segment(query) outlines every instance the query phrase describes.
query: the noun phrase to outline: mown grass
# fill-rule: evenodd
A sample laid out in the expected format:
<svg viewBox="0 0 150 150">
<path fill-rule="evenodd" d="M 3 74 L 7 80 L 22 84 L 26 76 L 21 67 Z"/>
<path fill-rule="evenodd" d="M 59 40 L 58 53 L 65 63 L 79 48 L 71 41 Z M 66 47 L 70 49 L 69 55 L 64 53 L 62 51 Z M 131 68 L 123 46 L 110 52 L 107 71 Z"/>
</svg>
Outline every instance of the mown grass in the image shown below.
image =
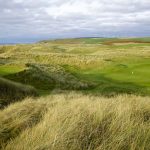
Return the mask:
<svg viewBox="0 0 150 150">
<path fill-rule="evenodd" d="M 46 97 L 41 98 L 38 100 L 31 102 L 28 99 L 23 102 L 15 104 L 2 111 L 0 116 L 3 118 L 0 128 L 2 138 L 1 143 L 2 147 L 6 150 L 15 149 L 27 150 L 28 149 L 37 150 L 35 149 L 56 150 L 100 150 L 143 150 L 149 150 L 150 144 L 149 142 L 150 138 L 150 100 L 148 96 L 144 98 L 135 96 L 122 95 L 113 98 L 95 97 L 78 94 L 74 93 L 68 94 L 59 94 L 53 95 Z M 39 109 L 41 113 L 41 111 L 46 110 L 46 113 L 42 115 L 42 119 L 36 126 L 32 126 L 32 122 L 38 118 L 39 118 L 39 115 L 34 115 Z M 29 127 L 25 130 L 21 127 L 27 126 Z M 43 102 L 45 103 L 44 107 L 41 109 Z M 11 137 L 11 141 L 5 140 Z M 20 133 L 20 126 L 23 130 Z M 7 115 L 11 112 L 11 116 Z M 7 135 L 5 131 L 9 131 Z M 10 123 L 7 122 L 11 119 Z M 29 107 L 29 110 L 25 109 Z M 19 115 L 19 119 L 16 117 Z M 19 134 L 16 132 L 19 131 Z"/>
<path fill-rule="evenodd" d="M 21 65 L 10 64 L 8 65 L 0 65 L 0 76 L 2 76 L 12 74 L 17 73 L 24 70 L 25 68 L 25 66 Z"/>
<path fill-rule="evenodd" d="M 150 81 L 148 77 L 150 76 L 150 69 L 149 71 L 150 65 L 150 60 L 149 58 L 147 59 L 140 59 L 127 61 L 123 61 L 119 63 L 112 63 L 110 66 L 103 69 L 102 72 L 105 76 L 119 81 L 126 81 L 137 84 L 137 85 L 150 87 Z"/>
<path fill-rule="evenodd" d="M 72 67 L 68 65 L 64 66 L 64 67 L 78 78 L 83 79 L 96 84 L 97 85 L 95 89 L 89 91 L 99 94 L 108 96 L 117 94 L 122 93 L 145 95 L 150 95 L 150 84 L 149 76 L 150 74 L 149 69 L 150 65 L 149 67 L 150 60 L 148 59 L 141 59 L 139 60 L 133 61 L 129 60 L 123 61 L 114 60 L 116 61 L 109 61 L 107 65 L 103 66 L 99 66 L 91 68 L 82 69 L 72 66 Z"/>
</svg>

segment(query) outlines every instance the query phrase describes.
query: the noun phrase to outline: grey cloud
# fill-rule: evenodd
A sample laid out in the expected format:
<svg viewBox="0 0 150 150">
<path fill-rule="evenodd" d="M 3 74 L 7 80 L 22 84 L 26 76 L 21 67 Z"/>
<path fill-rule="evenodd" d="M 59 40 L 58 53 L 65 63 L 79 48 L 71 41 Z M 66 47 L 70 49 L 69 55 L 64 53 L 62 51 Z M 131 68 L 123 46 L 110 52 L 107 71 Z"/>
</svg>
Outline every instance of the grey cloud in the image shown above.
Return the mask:
<svg viewBox="0 0 150 150">
<path fill-rule="evenodd" d="M 0 41 L 6 39 L 12 40 L 23 39 L 31 39 L 56 38 L 63 37 L 86 36 L 135 36 L 144 36 L 150 35 L 150 0 L 111 0 L 111 2 L 107 0 L 69 0 L 6 0 L 0 0 Z"/>
</svg>

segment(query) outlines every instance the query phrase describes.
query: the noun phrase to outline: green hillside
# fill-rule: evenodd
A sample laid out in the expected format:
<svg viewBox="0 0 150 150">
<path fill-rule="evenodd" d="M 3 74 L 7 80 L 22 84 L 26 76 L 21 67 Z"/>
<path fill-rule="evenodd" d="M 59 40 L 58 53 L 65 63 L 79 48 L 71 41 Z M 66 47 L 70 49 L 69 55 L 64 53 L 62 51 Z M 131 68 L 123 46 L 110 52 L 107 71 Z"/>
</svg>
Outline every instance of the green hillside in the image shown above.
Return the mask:
<svg viewBox="0 0 150 150">
<path fill-rule="evenodd" d="M 46 40 L 31 44 L 3 45 L 0 46 L 0 149 L 5 150 L 149 150 L 150 144 L 150 92 L 150 37 L 142 38 L 80 38 L 68 39 Z"/>
</svg>

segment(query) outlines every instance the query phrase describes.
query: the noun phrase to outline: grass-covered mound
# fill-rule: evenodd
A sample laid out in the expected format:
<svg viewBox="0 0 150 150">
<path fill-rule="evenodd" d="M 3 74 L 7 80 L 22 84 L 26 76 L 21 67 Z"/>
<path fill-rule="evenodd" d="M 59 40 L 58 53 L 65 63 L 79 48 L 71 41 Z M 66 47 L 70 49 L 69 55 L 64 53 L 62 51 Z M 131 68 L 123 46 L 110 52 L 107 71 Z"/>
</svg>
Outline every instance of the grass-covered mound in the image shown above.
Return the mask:
<svg viewBox="0 0 150 150">
<path fill-rule="evenodd" d="M 121 94 L 150 95 L 150 70 L 149 72 L 150 64 L 150 40 L 149 36 L 144 38 L 84 38 L 64 39 L 52 40 L 44 41 L 32 44 L 24 44 L 10 45 L 0 46 L 0 76 L 11 80 L 17 82 L 30 85 L 36 88 L 39 94 L 50 94 L 53 90 L 57 89 L 62 90 L 81 90 L 86 92 L 109 96 Z M 26 67 L 25 64 L 30 64 Z"/>
<path fill-rule="evenodd" d="M 27 64 L 25 70 L 12 74 L 6 75 L 5 78 L 21 83 L 30 85 L 36 88 L 41 94 L 48 93 L 53 90 L 55 89 L 70 90 L 80 90 L 92 88 L 94 85 L 90 83 L 82 81 L 77 78 L 68 72 L 62 67 L 58 65 L 50 65 L 32 64 Z"/>
<path fill-rule="evenodd" d="M 37 89 L 39 93 L 47 92 L 51 93 L 49 92 L 54 89 L 55 85 L 55 81 L 46 73 L 42 70 L 34 65 L 27 64 L 25 69 L 22 71 L 15 73 L 10 74 L 5 76 L 5 78 L 6 78 L 13 81 L 20 82 L 20 83 L 30 85 Z"/>
<path fill-rule="evenodd" d="M 24 98 L 30 96 L 37 96 L 37 92 L 36 91 L 33 87 L 25 85 L 18 83 L 2 78 L 0 78 L 0 108 L 1 108 L 11 103 Z"/>
<path fill-rule="evenodd" d="M 61 94 L 48 96 L 32 102 L 32 99 L 28 99 L 23 102 L 20 102 L 12 105 L 0 112 L 1 127 L 0 125 L 1 144 L 5 150 L 9 150 L 13 149 L 24 150 L 30 149 L 35 150 L 88 150 L 130 150 L 149 150 L 150 144 L 150 101 L 149 97 L 141 97 L 124 95 L 111 98 L 96 97 L 80 94 L 73 93 L 69 94 Z M 35 120 L 37 124 L 33 126 Z M 40 117 L 40 122 L 37 121 Z"/>
</svg>

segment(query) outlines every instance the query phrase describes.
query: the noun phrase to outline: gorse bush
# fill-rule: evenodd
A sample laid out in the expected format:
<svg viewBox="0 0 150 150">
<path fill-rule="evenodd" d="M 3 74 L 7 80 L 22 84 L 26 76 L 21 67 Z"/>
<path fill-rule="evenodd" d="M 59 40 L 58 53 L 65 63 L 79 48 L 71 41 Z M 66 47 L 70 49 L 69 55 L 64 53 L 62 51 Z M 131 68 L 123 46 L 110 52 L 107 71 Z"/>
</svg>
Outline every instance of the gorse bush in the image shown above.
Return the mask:
<svg viewBox="0 0 150 150">
<path fill-rule="evenodd" d="M 3 117 L 0 129 L 0 131 L 5 130 L 2 128 L 7 127 L 7 128 L 11 134 L 6 134 L 5 132 L 1 132 L 1 136 L 4 139 L 8 139 L 4 136 L 11 136 L 11 141 L 6 140 L 2 140 L 3 149 L 9 150 L 10 149 L 14 149 L 29 150 L 27 149 L 35 150 L 39 149 L 40 150 L 84 150 L 126 150 L 149 150 L 150 144 L 150 100 L 148 97 L 142 98 L 142 97 L 123 95 L 112 98 L 108 98 L 88 96 L 80 94 L 74 93 L 69 94 L 59 94 L 53 95 L 46 97 L 41 98 L 33 102 L 32 107 L 31 102 L 28 104 L 29 99 L 11 106 L 1 112 Z M 12 121 L 15 126 L 18 131 L 20 122 L 24 123 L 26 124 L 26 120 L 28 120 L 29 116 L 33 116 L 29 112 L 31 107 L 34 112 L 38 111 L 42 107 L 42 111 L 44 111 L 41 121 L 35 126 L 31 126 L 25 130 L 21 130 L 15 137 L 12 133 L 16 134 L 11 127 L 11 124 L 7 124 L 8 114 L 10 111 L 12 115 L 9 117 L 10 121 L 14 117 L 13 112 L 17 115 L 14 111 L 18 106 L 20 107 L 18 115 L 23 111 L 20 110 L 25 108 L 23 107 L 29 107 L 29 111 L 24 111 L 23 116 L 19 122 Z M 37 115 L 33 115 L 34 119 L 39 118 Z M 25 121 L 21 121 L 22 119 Z"/>
</svg>

